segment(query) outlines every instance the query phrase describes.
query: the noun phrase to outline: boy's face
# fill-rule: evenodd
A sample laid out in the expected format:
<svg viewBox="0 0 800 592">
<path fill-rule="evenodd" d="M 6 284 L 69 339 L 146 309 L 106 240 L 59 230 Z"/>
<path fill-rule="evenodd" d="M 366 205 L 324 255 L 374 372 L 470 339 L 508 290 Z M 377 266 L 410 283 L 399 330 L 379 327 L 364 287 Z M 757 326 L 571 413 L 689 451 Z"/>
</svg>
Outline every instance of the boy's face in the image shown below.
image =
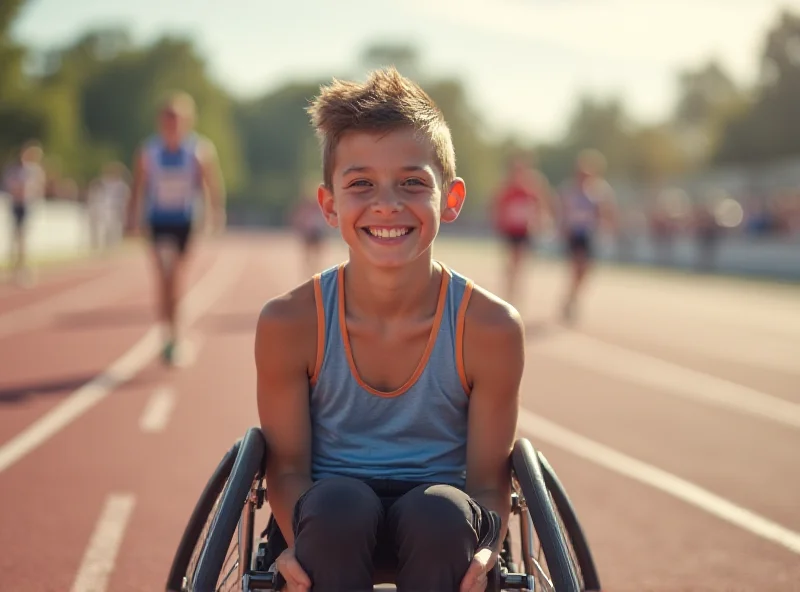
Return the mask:
<svg viewBox="0 0 800 592">
<path fill-rule="evenodd" d="M 442 222 L 452 222 L 457 218 L 465 198 L 465 183 L 458 178 L 447 188 L 442 189 L 442 178 L 432 144 L 424 138 L 416 137 L 412 129 L 401 128 L 395 131 L 379 133 L 352 132 L 342 137 L 336 148 L 331 189 L 321 186 L 318 191 L 318 200 L 328 224 L 339 228 L 352 253 L 379 267 L 399 267 L 415 259 L 429 250 Z"/>
</svg>

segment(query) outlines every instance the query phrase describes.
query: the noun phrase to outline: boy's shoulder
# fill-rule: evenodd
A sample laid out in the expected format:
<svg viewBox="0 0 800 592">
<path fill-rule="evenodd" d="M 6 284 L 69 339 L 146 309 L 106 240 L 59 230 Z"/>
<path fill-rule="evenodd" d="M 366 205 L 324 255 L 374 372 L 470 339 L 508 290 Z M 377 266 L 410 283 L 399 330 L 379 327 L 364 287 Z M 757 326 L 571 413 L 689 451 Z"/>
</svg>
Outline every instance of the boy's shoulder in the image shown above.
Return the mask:
<svg viewBox="0 0 800 592">
<path fill-rule="evenodd" d="M 515 307 L 492 292 L 473 282 L 473 287 L 466 313 L 466 322 L 472 326 L 484 331 L 504 333 L 513 335 L 523 330 L 523 323 L 519 313 Z"/>
<path fill-rule="evenodd" d="M 461 278 L 461 281 L 471 285 L 472 287 L 465 313 L 465 322 L 468 329 L 476 329 L 480 331 L 499 332 L 513 335 L 523 330 L 523 323 L 520 315 L 515 307 L 491 291 L 480 285 L 471 278 L 460 273 L 455 270 L 451 270 L 455 276 Z"/>
<path fill-rule="evenodd" d="M 264 303 L 259 314 L 259 325 L 265 324 L 282 326 L 300 324 L 312 320 L 316 323 L 316 314 L 311 314 L 316 312 L 316 304 L 313 278 L 312 278 L 279 295 L 271 298 Z"/>
<path fill-rule="evenodd" d="M 287 366 L 301 365 L 311 367 L 316 356 L 317 324 L 316 304 L 313 278 L 288 291 L 264 302 L 258 317 L 255 337 L 257 356 L 267 356 L 276 364 Z"/>
<path fill-rule="evenodd" d="M 521 376 L 524 365 L 525 349 L 525 329 L 521 316 L 515 307 L 489 290 L 473 282 L 464 317 L 462 354 L 468 383 L 471 388 L 479 383 L 484 384 L 501 384 L 506 380 L 515 380 Z"/>
</svg>

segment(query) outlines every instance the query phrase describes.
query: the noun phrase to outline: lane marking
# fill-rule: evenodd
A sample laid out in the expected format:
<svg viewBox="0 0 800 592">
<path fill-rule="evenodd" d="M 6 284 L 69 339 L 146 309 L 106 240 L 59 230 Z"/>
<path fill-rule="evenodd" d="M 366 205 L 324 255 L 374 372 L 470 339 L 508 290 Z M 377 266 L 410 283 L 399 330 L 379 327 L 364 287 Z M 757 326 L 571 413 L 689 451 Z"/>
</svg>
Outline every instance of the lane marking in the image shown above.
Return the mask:
<svg viewBox="0 0 800 592">
<path fill-rule="evenodd" d="M 88 310 L 96 306 L 98 293 L 102 293 L 105 298 L 112 298 L 120 294 L 125 286 L 121 280 L 131 273 L 127 270 L 123 272 L 114 272 L 81 284 L 64 292 L 22 308 L 18 308 L 0 316 L 0 338 L 24 331 L 43 326 L 51 322 L 52 314 L 69 309 L 71 313 Z"/>
<path fill-rule="evenodd" d="M 135 504 L 135 497 L 131 494 L 112 494 L 107 499 L 85 553 L 76 578 L 70 592 L 104 592 L 108 584 L 109 577 L 114 568 L 118 552 L 120 547 Z"/>
<path fill-rule="evenodd" d="M 176 395 L 175 390 L 171 387 L 160 387 L 154 391 L 149 400 L 140 419 L 139 425 L 141 430 L 146 433 L 154 433 L 163 431 L 168 423 L 171 413 L 176 403 Z"/>
<path fill-rule="evenodd" d="M 62 282 L 69 282 L 72 278 L 81 281 L 90 281 L 94 278 L 90 274 L 95 271 L 102 271 L 108 271 L 114 268 L 101 259 L 84 260 L 82 265 L 78 265 L 79 261 L 75 260 L 74 266 L 55 267 L 49 270 L 42 268 L 36 269 L 35 265 L 31 270 L 34 281 L 31 291 L 58 288 Z M 0 281 L 0 301 L 20 293 L 20 286 L 13 284 L 13 272 L 6 266 L 0 263 L 0 275 L 5 282 Z"/>
<path fill-rule="evenodd" d="M 197 359 L 201 348 L 204 342 L 203 335 L 196 333 L 188 336 L 184 339 L 179 341 L 176 353 L 177 355 L 174 364 L 177 367 L 186 369 L 193 366 Z"/>
<path fill-rule="evenodd" d="M 572 431 L 524 409 L 519 409 L 519 426 L 534 438 L 551 444 L 589 461 L 666 493 L 755 535 L 780 545 L 795 553 L 800 555 L 800 534 L 755 513 L 675 475 L 624 454 Z"/>
<path fill-rule="evenodd" d="M 726 408 L 800 430 L 800 405 L 733 382 L 586 336 L 571 333 L 555 335 L 538 344 L 529 347 L 541 354 L 560 359 L 570 364 L 576 365 L 665 393 Z"/>
<path fill-rule="evenodd" d="M 152 326 L 140 340 L 103 372 L 78 389 L 16 436 L 0 447 L 0 473 L 4 471 L 74 421 L 109 395 L 116 388 L 133 377 L 160 354 L 161 332 L 159 326 Z M 203 314 L 239 276 L 244 266 L 244 258 L 219 256 L 213 268 L 198 282 L 187 296 L 184 305 L 184 317 L 188 324 Z"/>
</svg>

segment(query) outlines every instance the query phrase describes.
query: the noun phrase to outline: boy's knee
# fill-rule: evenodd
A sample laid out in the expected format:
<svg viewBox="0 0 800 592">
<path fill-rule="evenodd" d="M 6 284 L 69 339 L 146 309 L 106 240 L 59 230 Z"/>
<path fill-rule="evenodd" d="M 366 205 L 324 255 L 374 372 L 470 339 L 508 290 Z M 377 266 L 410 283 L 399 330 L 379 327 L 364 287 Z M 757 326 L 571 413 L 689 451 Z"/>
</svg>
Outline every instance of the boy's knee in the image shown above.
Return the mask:
<svg viewBox="0 0 800 592">
<path fill-rule="evenodd" d="M 294 527 L 296 536 L 305 531 L 311 531 L 306 534 L 319 542 L 339 541 L 344 544 L 353 537 L 375 534 L 383 511 L 381 501 L 370 487 L 357 479 L 342 477 L 333 477 L 318 481 L 301 497 L 295 509 L 295 520 Z"/>
<path fill-rule="evenodd" d="M 401 539 L 415 545 L 422 544 L 437 547 L 442 544 L 449 545 L 457 541 L 456 547 L 470 546 L 474 548 L 477 544 L 478 535 L 475 529 L 475 523 L 477 518 L 475 506 L 466 493 L 450 485 L 429 485 L 415 488 L 396 502 L 392 509 L 391 519 Z"/>
</svg>

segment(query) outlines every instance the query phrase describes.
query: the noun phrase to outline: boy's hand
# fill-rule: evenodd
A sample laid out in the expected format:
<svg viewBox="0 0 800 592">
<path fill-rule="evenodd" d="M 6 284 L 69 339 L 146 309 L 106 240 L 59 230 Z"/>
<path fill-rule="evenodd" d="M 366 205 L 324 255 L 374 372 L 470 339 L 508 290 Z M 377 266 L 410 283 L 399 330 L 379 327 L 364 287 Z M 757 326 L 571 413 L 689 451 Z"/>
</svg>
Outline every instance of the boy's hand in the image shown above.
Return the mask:
<svg viewBox="0 0 800 592">
<path fill-rule="evenodd" d="M 288 548 L 279 555 L 276 561 L 276 567 L 286 582 L 286 586 L 283 589 L 287 592 L 308 592 L 311 588 L 311 581 L 297 560 L 295 556 L 293 548 Z"/>
<path fill-rule="evenodd" d="M 462 580 L 459 592 L 483 592 L 486 590 L 488 575 L 497 560 L 497 553 L 488 548 L 484 548 L 477 551 L 469 567 Z"/>
</svg>

